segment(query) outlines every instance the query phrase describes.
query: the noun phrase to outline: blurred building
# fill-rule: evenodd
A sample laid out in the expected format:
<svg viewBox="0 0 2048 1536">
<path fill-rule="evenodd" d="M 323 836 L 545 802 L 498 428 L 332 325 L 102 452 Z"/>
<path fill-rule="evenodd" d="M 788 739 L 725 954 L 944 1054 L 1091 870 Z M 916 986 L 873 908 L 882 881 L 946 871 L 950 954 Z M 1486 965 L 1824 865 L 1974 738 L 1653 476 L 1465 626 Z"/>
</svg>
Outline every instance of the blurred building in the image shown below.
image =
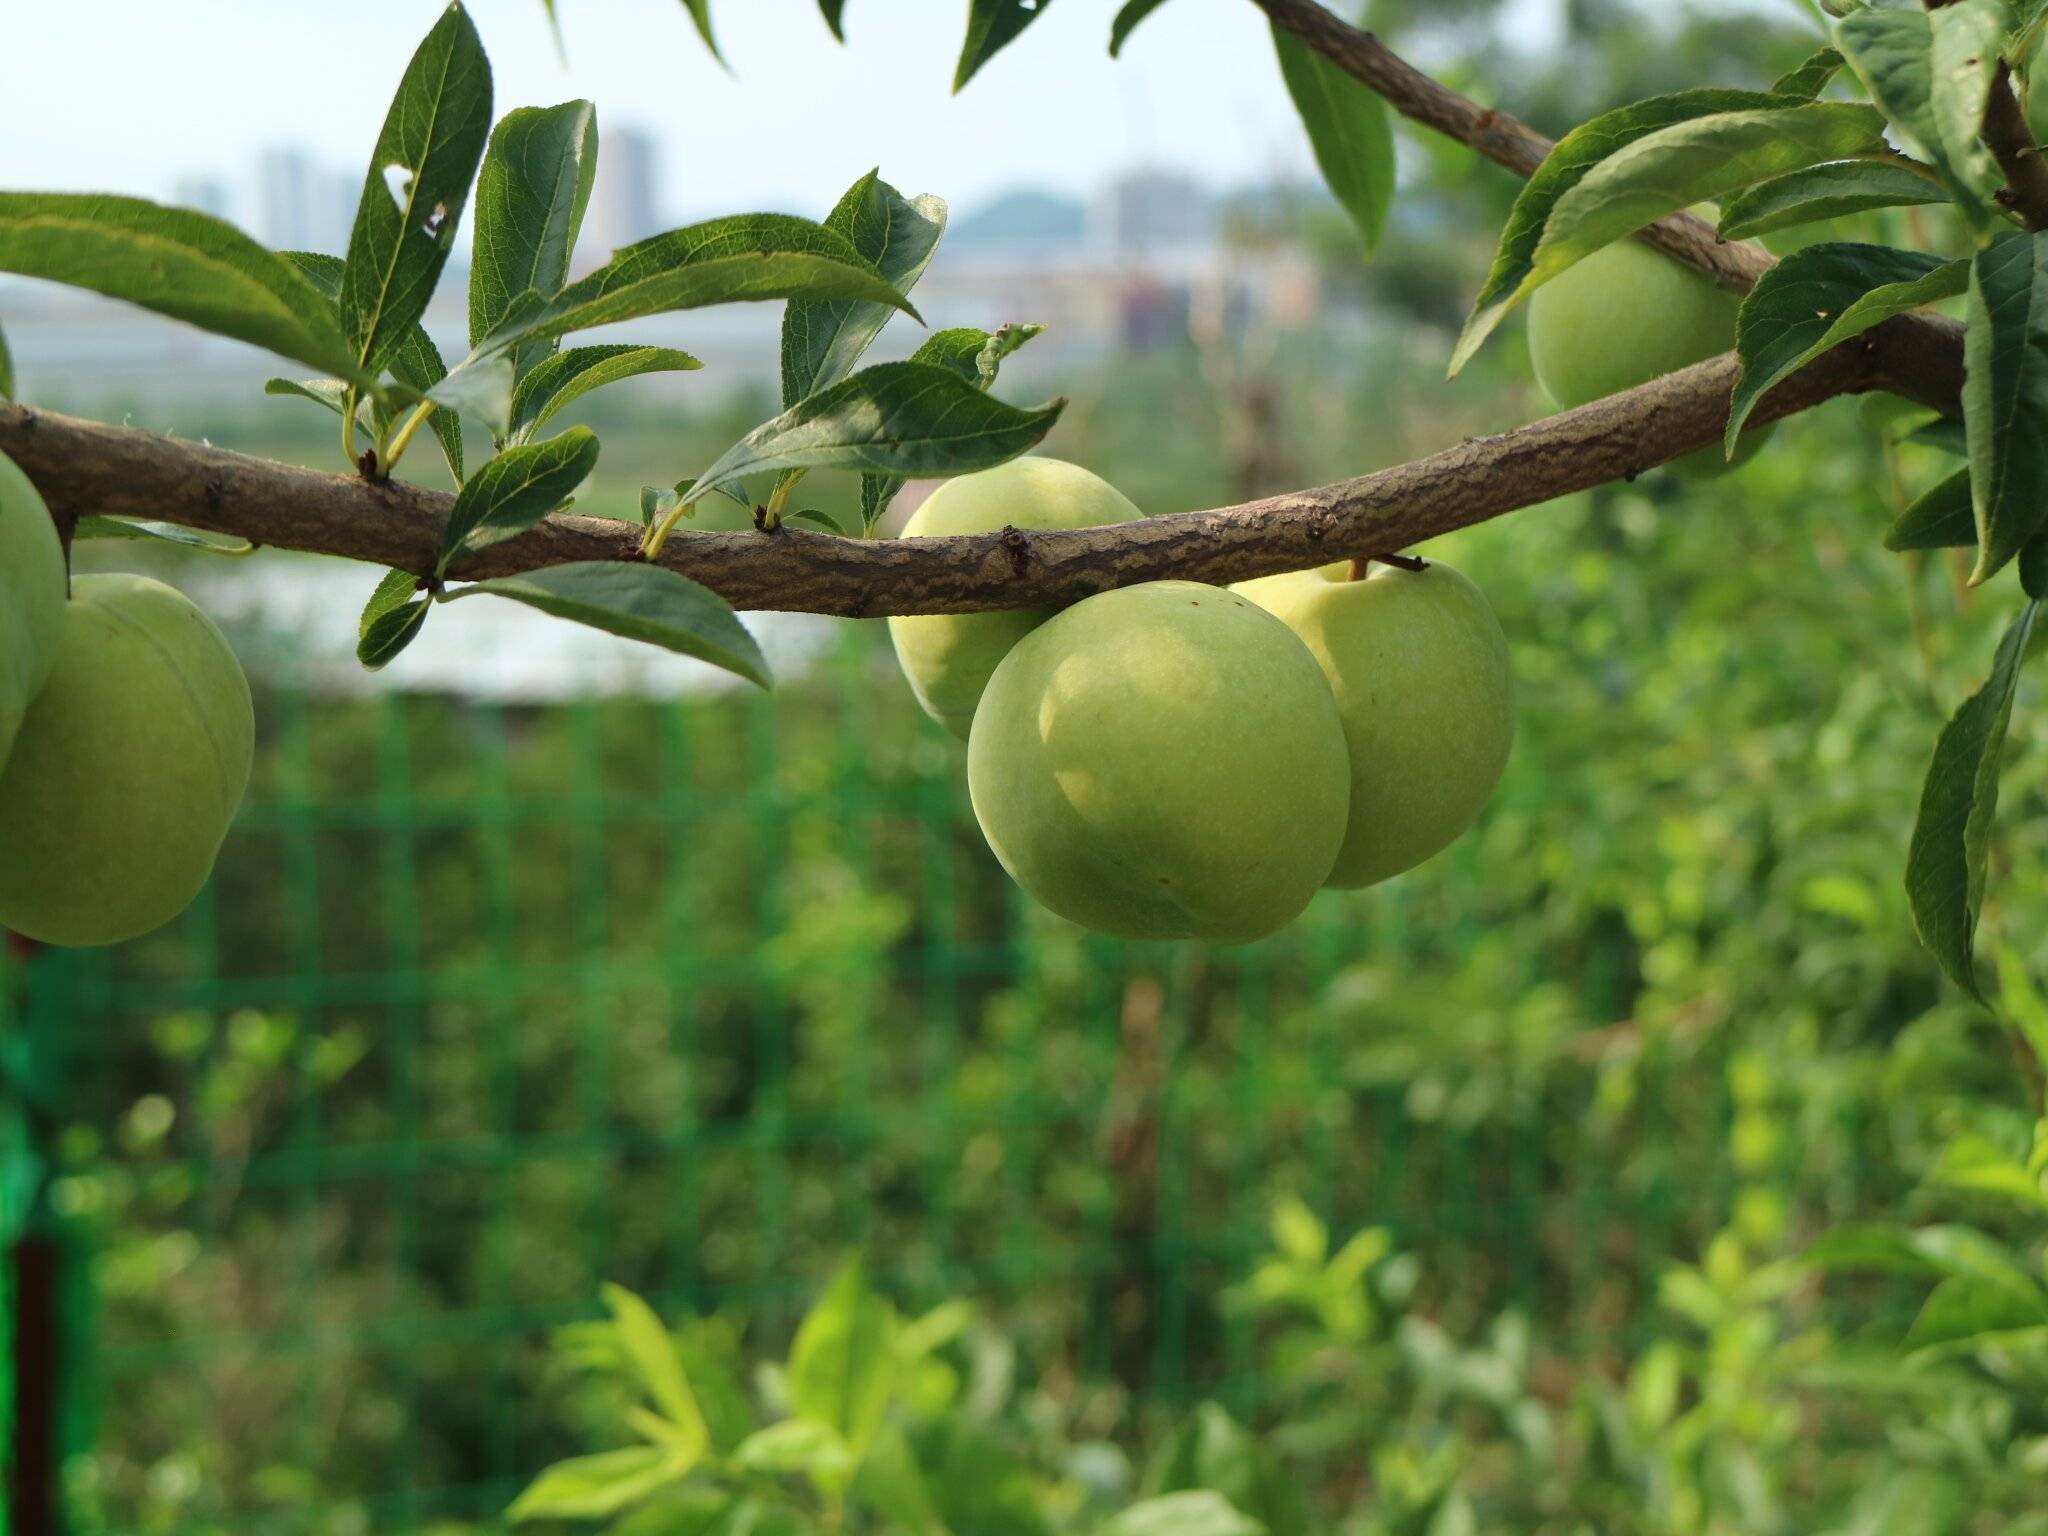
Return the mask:
<svg viewBox="0 0 2048 1536">
<path fill-rule="evenodd" d="M 289 146 L 264 149 L 257 162 L 258 236 L 273 249 L 318 251 L 339 255 L 346 250 L 361 192 L 360 172 L 337 172 L 319 163 L 301 147 Z"/>
<path fill-rule="evenodd" d="M 597 173 L 582 236 L 583 252 L 592 262 L 601 262 L 610 252 L 660 232 L 664 227 L 659 192 L 660 143 L 644 129 L 626 125 L 603 130 Z"/>
<path fill-rule="evenodd" d="M 181 178 L 175 185 L 172 201 L 175 205 L 208 214 L 214 217 L 232 222 L 235 218 L 233 203 L 228 186 L 223 180 L 213 177 L 196 176 Z"/>
</svg>

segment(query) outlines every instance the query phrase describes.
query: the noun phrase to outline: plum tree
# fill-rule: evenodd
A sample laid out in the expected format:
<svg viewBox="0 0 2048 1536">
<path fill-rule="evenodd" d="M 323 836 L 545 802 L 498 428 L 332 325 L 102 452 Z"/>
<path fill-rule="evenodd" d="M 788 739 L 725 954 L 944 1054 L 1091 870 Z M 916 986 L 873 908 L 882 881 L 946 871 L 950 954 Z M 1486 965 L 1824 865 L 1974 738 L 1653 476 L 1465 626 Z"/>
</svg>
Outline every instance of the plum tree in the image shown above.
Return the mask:
<svg viewBox="0 0 2048 1536">
<path fill-rule="evenodd" d="M 1343 729 L 1330 688 L 1305 645 L 1262 608 L 1223 588 L 1168 580 L 1117 590 L 1080 601 L 1023 637 L 995 670 L 975 714 L 967 755 L 971 800 L 991 849 L 1024 890 L 1056 913 L 1101 932 L 1127 937 L 1249 941 L 1275 931 L 1298 915 L 1327 876 L 1343 840 L 1350 790 Z"/>
<path fill-rule="evenodd" d="M 63 636 L 49 681 L 31 706 L 0 780 L 0 925 L 42 942 L 70 946 L 110 944 L 150 932 L 189 906 L 207 878 L 250 775 L 254 730 L 250 692 L 241 668 L 216 626 L 183 595 L 146 577 L 80 576 L 63 611 Z"/>
<path fill-rule="evenodd" d="M 1448 846 L 1469 827 L 1496 786 L 1507 760 L 1514 730 L 1512 683 L 1505 635 L 1479 588 L 1447 564 L 1432 560 L 1418 571 L 1383 564 L 1356 581 L 1342 565 L 1248 582 L 1235 589 L 1278 616 L 1301 638 L 1326 675 L 1337 702 L 1349 753 L 1351 795 L 1347 834 L 1327 883 L 1344 888 L 1370 885 L 1412 868 Z"/>
<path fill-rule="evenodd" d="M 66 588 L 66 571 L 59 537 L 40 494 L 9 458 L 0 453 L 0 766 L 6 762 L 24 714 L 47 680 L 58 653 Z"/>
<path fill-rule="evenodd" d="M 1023 529 L 1079 528 L 1131 521 L 1144 515 L 1131 501 L 1091 471 L 1056 459 L 1032 456 L 949 481 L 931 494 L 906 523 L 905 538 L 990 532 L 1008 526 Z M 1016 643 L 1052 615 L 1051 609 L 1025 609 L 969 614 L 900 616 L 889 619 L 889 629 L 902 670 L 925 712 L 959 738 L 967 739 L 977 703 L 992 673 Z"/>
<path fill-rule="evenodd" d="M 1529 300 L 1528 335 L 1530 357 L 1538 384 L 1557 407 L 1569 408 L 1612 395 L 1732 349 L 1741 299 L 1638 242 L 1622 241 L 1599 249 L 1538 288 Z M 1731 462 L 1716 445 L 1679 458 L 1670 467 L 1689 478 L 1712 478 L 1751 458 L 1770 435 L 1770 427 L 1745 432 Z"/>
</svg>

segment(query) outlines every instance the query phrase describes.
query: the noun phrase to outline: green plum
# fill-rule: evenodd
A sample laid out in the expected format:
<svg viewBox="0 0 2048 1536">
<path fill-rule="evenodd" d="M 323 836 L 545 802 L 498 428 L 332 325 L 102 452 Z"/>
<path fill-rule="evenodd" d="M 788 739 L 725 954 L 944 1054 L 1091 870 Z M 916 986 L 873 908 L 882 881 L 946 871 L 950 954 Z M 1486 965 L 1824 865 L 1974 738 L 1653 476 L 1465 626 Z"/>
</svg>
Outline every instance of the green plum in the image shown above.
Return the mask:
<svg viewBox="0 0 2048 1536">
<path fill-rule="evenodd" d="M 994 531 L 1009 526 L 1025 529 L 1069 529 L 1125 522 L 1143 516 L 1136 506 L 1099 476 L 1063 461 L 1033 455 L 944 483 L 916 510 L 903 529 L 903 537 L 960 535 Z M 898 659 L 915 695 L 927 714 L 959 738 L 967 739 L 977 703 L 992 673 L 1018 640 L 1052 616 L 1049 608 L 965 614 L 898 616 L 887 621 Z"/>
<path fill-rule="evenodd" d="M 1506 765 L 1514 730 L 1512 683 L 1505 635 L 1481 592 L 1451 566 L 1433 560 L 1418 572 L 1381 564 L 1355 582 L 1338 566 L 1246 583 L 1236 589 L 1270 610 L 1298 635 L 1321 666 L 1335 695 L 1349 751 L 1351 796 L 1346 837 L 1327 883 L 1339 887 L 1367 886 L 1414 867 L 1449 845 L 1474 822 Z"/>
<path fill-rule="evenodd" d="M 75 947 L 115 943 L 152 931 L 181 913 L 203 887 L 246 786 L 252 762 L 254 727 L 250 692 L 241 668 L 220 632 L 199 609 L 170 587 L 133 575 L 80 576 L 63 611 L 63 633 L 54 670 L 24 720 L 12 757 L 0 775 L 0 925 L 45 943 Z"/>
<path fill-rule="evenodd" d="M 65 561 L 56 528 L 38 491 L 11 460 L 0 454 L 0 766 L 6 763 L 23 716 L 46 682 L 55 663 L 62 635 L 66 585 Z"/>
<path fill-rule="evenodd" d="M 1740 298 L 1634 239 L 1623 239 L 1600 249 L 1537 288 L 1529 300 L 1528 339 L 1532 365 L 1539 385 L 1559 409 L 1575 407 L 1625 390 L 1732 349 Z M 1717 443 L 1673 462 L 1669 467 L 1689 478 L 1713 478 L 1744 463 L 1761 447 L 1773 428 L 1745 431 L 1731 462 Z"/>
<path fill-rule="evenodd" d="M 974 716 L 968 751 L 969 788 L 977 819 L 993 851 L 1022 889 L 1052 911 L 1094 930 L 1122 937 L 1250 942 L 1295 919 L 1328 875 L 1343 840 L 1350 790 L 1343 730 L 1331 689 L 1305 646 L 1268 612 L 1225 589 L 1182 581 L 1162 581 L 1099 594 L 1062 611 L 1022 638 L 995 669 Z"/>
</svg>

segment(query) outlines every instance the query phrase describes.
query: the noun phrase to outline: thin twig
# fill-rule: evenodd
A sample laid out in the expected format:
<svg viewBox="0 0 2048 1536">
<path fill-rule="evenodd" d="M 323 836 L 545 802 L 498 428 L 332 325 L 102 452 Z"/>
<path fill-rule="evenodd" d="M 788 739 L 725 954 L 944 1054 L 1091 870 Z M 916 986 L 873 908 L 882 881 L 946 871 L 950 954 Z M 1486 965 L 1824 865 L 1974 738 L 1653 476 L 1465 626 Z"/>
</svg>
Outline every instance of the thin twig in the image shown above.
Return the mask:
<svg viewBox="0 0 2048 1536">
<path fill-rule="evenodd" d="M 2010 195 L 2010 204 L 2020 215 L 2029 230 L 2038 231 L 2048 227 L 2048 169 L 2016 93 L 2008 65 L 2000 61 L 1988 95 L 1983 129 L 1984 137 L 2005 178 Z"/>
</svg>

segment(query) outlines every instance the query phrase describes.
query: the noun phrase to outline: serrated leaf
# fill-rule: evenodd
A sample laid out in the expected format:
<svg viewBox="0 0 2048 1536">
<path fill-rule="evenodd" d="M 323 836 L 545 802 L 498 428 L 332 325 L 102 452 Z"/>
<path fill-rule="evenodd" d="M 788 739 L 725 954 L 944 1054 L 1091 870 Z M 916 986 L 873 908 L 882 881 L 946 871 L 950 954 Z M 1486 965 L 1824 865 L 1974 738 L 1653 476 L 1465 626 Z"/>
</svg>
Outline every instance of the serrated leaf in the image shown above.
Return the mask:
<svg viewBox="0 0 2048 1536">
<path fill-rule="evenodd" d="M 360 371 L 374 376 L 392 359 L 412 325 L 421 318 L 455 242 L 457 226 L 490 131 L 492 96 L 491 70 L 480 39 L 459 1 L 444 11 L 408 64 L 377 140 L 352 229 L 339 299 L 341 325 L 354 347 Z"/>
<path fill-rule="evenodd" d="M 1002 362 L 1045 330 L 1045 326 L 1029 323 L 1009 323 L 990 333 L 973 327 L 951 328 L 934 333 L 915 351 L 909 361 L 947 368 L 968 382 L 988 391 L 997 379 Z M 864 530 L 871 530 L 905 482 L 901 476 L 864 472 L 862 476 L 861 503 Z"/>
<path fill-rule="evenodd" d="M 239 556 L 252 553 L 256 546 L 245 540 L 224 543 L 189 529 L 168 523 L 89 515 L 77 519 L 72 528 L 73 541 L 95 539 L 164 542 L 226 556 Z"/>
<path fill-rule="evenodd" d="M 918 318 L 914 307 L 838 234 L 808 220 L 776 213 L 724 218 L 662 234 L 619 250 L 607 264 L 549 300 L 533 294 L 476 348 L 479 353 L 599 325 L 713 304 L 808 297 L 865 300 L 886 304 Z"/>
<path fill-rule="evenodd" d="M 1665 216 L 1701 202 L 1713 200 L 1781 174 L 1832 159 L 1882 151 L 1884 118 L 1873 108 L 1860 104 L 1815 102 L 1795 106 L 1724 112 L 1663 128 L 1638 138 L 1598 163 L 1555 202 L 1536 247 L 1526 288 L 1536 287 L 1598 249 Z"/>
<path fill-rule="evenodd" d="M 929 266 L 944 231 L 947 209 L 942 199 L 926 195 L 908 200 L 871 170 L 844 195 L 825 221 L 825 227 L 842 236 L 896 291 L 908 294 Z M 847 376 L 896 310 L 891 304 L 849 299 L 795 298 L 788 303 L 781 333 L 782 402 L 786 408 Z"/>
<path fill-rule="evenodd" d="M 1972 546 L 1976 543 L 1976 526 L 1968 468 L 1955 471 L 1913 501 L 1888 528 L 1882 541 L 1887 550 L 1903 551 Z"/>
<path fill-rule="evenodd" d="M 1731 199 L 1722 210 L 1717 231 L 1723 239 L 1743 239 L 1809 223 L 1880 208 L 1923 205 L 1949 201 L 1949 194 L 1929 177 L 1899 164 L 1882 161 L 1837 161 L 1815 166 L 1762 182 Z"/>
<path fill-rule="evenodd" d="M 1396 167 L 1389 111 L 1384 101 L 1367 86 L 1275 23 L 1270 29 L 1285 84 L 1308 135 L 1314 157 L 1328 189 L 1350 217 L 1362 237 L 1368 256 L 1375 252 L 1394 196 Z"/>
<path fill-rule="evenodd" d="M 1562 138 L 1520 190 L 1506 223 L 1489 273 L 1455 348 L 1449 370 L 1454 377 L 1529 289 L 1534 256 L 1553 208 L 1597 165 L 1631 143 L 1671 126 L 1726 112 L 1787 105 L 1787 99 L 1756 92 L 1701 88 L 1649 99 L 1594 117 Z"/>
<path fill-rule="evenodd" d="M 1166 0 L 1128 0 L 1113 19 L 1109 49 L 1111 58 L 1118 57 L 1132 34 L 1141 23 L 1163 6 Z"/>
<path fill-rule="evenodd" d="M 1982 998 L 1974 970 L 1974 934 L 1983 894 L 1987 848 L 1998 795 L 1998 775 L 2021 665 L 2039 606 L 2030 601 L 2003 637 L 1989 679 L 1956 712 L 1939 737 L 1923 789 L 1908 856 L 1905 887 L 1916 930 L 1945 973 L 1973 998 Z"/>
<path fill-rule="evenodd" d="M 724 601 L 701 585 L 665 568 L 621 561 L 570 563 L 468 585 L 448 595 L 450 601 L 477 595 L 493 595 L 518 601 L 546 613 L 709 662 L 768 689 L 773 679 L 757 644 Z"/>
<path fill-rule="evenodd" d="M 1840 51 L 1831 46 L 1824 46 L 1774 82 L 1770 88 L 1772 94 L 1813 99 L 1833 79 L 1845 62 Z"/>
<path fill-rule="evenodd" d="M 543 1470 L 511 1506 L 506 1517 L 515 1522 L 534 1520 L 604 1519 L 645 1498 L 681 1476 L 673 1451 L 649 1444 L 565 1460 Z"/>
<path fill-rule="evenodd" d="M 269 251 L 232 226 L 210 216 L 134 198 L 97 195 L 0 193 L 0 269 L 84 288 L 267 350 L 328 373 L 349 377 L 357 374 L 356 358 L 330 304 L 287 259 Z"/>
<path fill-rule="evenodd" d="M 382 670 L 417 637 L 431 608 L 431 599 L 419 594 L 419 579 L 408 571 L 393 569 L 381 579 L 359 618 L 358 660 L 367 670 Z"/>
<path fill-rule="evenodd" d="M 1827 351 L 1892 316 L 1961 294 L 1969 284 L 1969 263 L 1894 248 L 1848 242 L 1829 242 L 1803 247 L 1764 272 L 1738 313 L 1736 347 L 1743 369 L 1732 396 L 1725 442 L 1731 457 L 1742 425 L 1768 390 Z"/>
<path fill-rule="evenodd" d="M 766 470 L 832 468 L 863 470 L 901 476 L 952 475 L 995 466 L 1021 454 L 1044 438 L 1066 406 L 1063 398 L 1029 410 L 997 400 L 945 368 L 911 361 L 873 366 L 804 401 L 746 435 L 707 470 L 688 494 L 692 501 L 708 490 Z"/>
<path fill-rule="evenodd" d="M 549 440 L 510 448 L 478 470 L 461 488 L 445 527 L 439 569 L 444 572 L 458 553 L 480 549 L 518 534 L 562 504 L 596 467 L 600 444 L 590 430 L 579 425 Z"/>
<path fill-rule="evenodd" d="M 673 348 L 616 344 L 573 348 L 546 358 L 520 380 L 510 404 L 510 441 L 523 442 L 568 404 L 597 389 L 628 378 L 665 371 L 695 371 L 704 365 L 694 356 Z"/>
<path fill-rule="evenodd" d="M 1979 584 L 2010 561 L 2048 522 L 2048 238 L 2016 235 L 1992 244 L 1974 257 L 1966 311 L 1965 376 L 1962 397 L 1979 535 L 1979 556 L 1971 581 Z"/>
<path fill-rule="evenodd" d="M 1905 144 L 1934 166 L 1967 214 L 1977 214 L 1997 178 L 1996 166 L 1980 138 L 1985 98 L 2003 30 L 1984 36 L 1987 11 L 1974 0 L 1964 0 L 1935 13 L 1914 9 L 1860 10 L 1839 20 L 1833 29 L 1835 44 Z"/>
<path fill-rule="evenodd" d="M 549 298 L 563 288 L 594 185 L 600 143 L 595 110 L 589 101 L 575 100 L 549 108 L 521 108 L 505 114 L 492 132 L 477 181 L 475 227 L 468 302 L 470 340 L 473 347 L 502 322 L 517 301 L 530 292 Z M 549 340 L 514 349 L 514 377 L 521 377 L 553 349 Z"/>
<path fill-rule="evenodd" d="M 12 356 L 8 346 L 4 330 L 0 328 L 0 399 L 11 400 L 15 398 L 16 383 Z"/>
<path fill-rule="evenodd" d="M 1050 7 L 1052 0 L 969 0 L 969 17 L 966 35 L 952 88 L 957 94 L 992 57 L 1010 43 Z"/>
</svg>

